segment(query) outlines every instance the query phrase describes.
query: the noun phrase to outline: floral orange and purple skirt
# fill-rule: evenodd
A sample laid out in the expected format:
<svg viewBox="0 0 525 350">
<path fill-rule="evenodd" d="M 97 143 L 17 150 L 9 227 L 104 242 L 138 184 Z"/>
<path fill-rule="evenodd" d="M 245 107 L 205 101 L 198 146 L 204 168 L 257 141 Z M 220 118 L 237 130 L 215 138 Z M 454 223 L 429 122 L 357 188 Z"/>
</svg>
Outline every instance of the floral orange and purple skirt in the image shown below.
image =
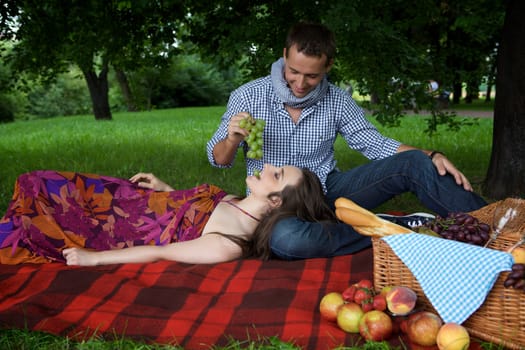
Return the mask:
<svg viewBox="0 0 525 350">
<path fill-rule="evenodd" d="M 172 242 L 192 240 L 200 236 L 213 210 L 226 194 L 223 190 L 213 185 L 204 184 L 191 189 L 161 192 L 141 188 L 127 180 L 100 175 L 68 172 L 46 171 L 35 171 L 19 176 L 16 182 L 13 196 L 5 215 L 0 221 L 0 263 L 5 264 L 32 263 L 41 263 L 53 261 L 65 261 L 61 252 L 66 247 L 81 247 L 98 250 L 118 249 L 138 245 L 164 245 Z"/>
</svg>

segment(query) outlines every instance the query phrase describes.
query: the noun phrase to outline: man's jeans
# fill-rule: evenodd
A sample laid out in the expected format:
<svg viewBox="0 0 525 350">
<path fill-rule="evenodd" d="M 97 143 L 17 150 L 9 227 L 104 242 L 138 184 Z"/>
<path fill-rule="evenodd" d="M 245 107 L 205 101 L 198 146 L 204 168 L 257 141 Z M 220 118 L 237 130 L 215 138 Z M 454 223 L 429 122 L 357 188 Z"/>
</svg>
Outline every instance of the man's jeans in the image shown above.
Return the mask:
<svg viewBox="0 0 525 350">
<path fill-rule="evenodd" d="M 450 212 L 467 212 L 479 209 L 487 204 L 483 198 L 473 192 L 465 191 L 462 186 L 456 184 L 454 178 L 448 174 L 444 176 L 439 175 L 430 158 L 421 151 L 416 150 L 399 153 L 385 159 L 371 162 L 344 172 L 334 171 L 327 177 L 327 201 L 332 207 L 335 200 L 340 197 L 347 197 L 366 209 L 372 210 L 397 195 L 407 192 L 413 192 L 424 206 L 440 216 L 446 216 Z M 286 260 L 319 257 L 328 257 L 354 253 L 370 245 L 369 238 L 361 235 L 344 223 L 325 225 L 321 223 L 304 222 L 295 218 L 287 218 L 278 222 L 273 231 L 270 241 L 271 251 L 278 257 Z"/>
</svg>

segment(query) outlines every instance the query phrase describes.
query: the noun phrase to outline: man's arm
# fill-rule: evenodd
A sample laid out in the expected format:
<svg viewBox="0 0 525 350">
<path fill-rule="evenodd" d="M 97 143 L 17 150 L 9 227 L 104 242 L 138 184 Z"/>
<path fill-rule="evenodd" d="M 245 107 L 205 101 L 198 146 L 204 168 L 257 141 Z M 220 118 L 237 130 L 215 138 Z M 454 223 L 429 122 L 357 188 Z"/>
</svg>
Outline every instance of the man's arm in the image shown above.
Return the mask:
<svg viewBox="0 0 525 350">
<path fill-rule="evenodd" d="M 410 150 L 419 150 L 421 151 L 430 157 L 438 172 L 442 176 L 448 174 L 452 175 L 455 179 L 455 181 L 458 185 L 462 185 L 466 191 L 473 191 L 472 186 L 469 181 L 463 173 L 457 169 L 453 163 L 442 153 L 428 150 L 421 149 L 408 145 L 402 144 L 397 148 L 397 153 L 398 153 Z"/>
<path fill-rule="evenodd" d="M 213 157 L 216 164 L 226 166 L 231 165 L 235 157 L 238 147 L 238 143 L 231 142 L 228 137 L 215 145 L 213 149 Z"/>
<path fill-rule="evenodd" d="M 232 164 L 236 154 L 239 145 L 249 133 L 249 132 L 239 126 L 239 122 L 250 114 L 246 112 L 242 112 L 233 116 L 228 123 L 227 132 L 227 137 L 216 144 L 213 148 L 213 157 L 216 164 L 226 166 Z"/>
<path fill-rule="evenodd" d="M 243 119 L 249 114 L 246 112 L 241 112 L 229 117 L 231 112 L 227 112 L 222 118 L 221 123 L 212 138 L 207 144 L 207 153 L 209 162 L 214 166 L 223 167 L 230 167 L 233 163 L 239 145 L 249 133 L 249 132 L 239 127 L 239 121 Z M 229 110 L 232 107 L 228 106 Z"/>
</svg>

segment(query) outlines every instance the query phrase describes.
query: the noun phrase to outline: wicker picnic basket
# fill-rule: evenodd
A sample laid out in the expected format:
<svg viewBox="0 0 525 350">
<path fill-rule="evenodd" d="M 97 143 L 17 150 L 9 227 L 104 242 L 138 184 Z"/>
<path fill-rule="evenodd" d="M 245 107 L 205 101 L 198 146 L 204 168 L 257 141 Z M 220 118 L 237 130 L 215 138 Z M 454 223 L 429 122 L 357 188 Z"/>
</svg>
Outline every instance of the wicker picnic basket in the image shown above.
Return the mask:
<svg viewBox="0 0 525 350">
<path fill-rule="evenodd" d="M 515 349 L 525 349 L 525 292 L 518 290 L 504 288 L 503 283 L 509 272 L 501 273 L 482 306 L 466 320 L 463 324 L 472 336 L 491 343 L 498 343 L 508 348 Z M 426 297 L 419 284 L 410 271 L 385 242 L 378 238 L 373 238 L 374 272 L 374 284 L 377 289 L 393 285 L 402 285 L 412 288 L 418 296 L 419 302 L 424 309 L 436 312 Z M 510 198 L 502 201 L 490 204 L 476 211 L 469 213 L 481 221 L 491 225 L 493 220 L 493 214 L 497 205 L 517 205 L 525 207 L 525 200 Z M 520 238 L 519 232 L 525 228 L 525 216 L 521 229 L 513 232 L 503 230 L 499 237 L 489 245 L 489 248 L 502 251 L 507 249 L 517 242 Z"/>
</svg>

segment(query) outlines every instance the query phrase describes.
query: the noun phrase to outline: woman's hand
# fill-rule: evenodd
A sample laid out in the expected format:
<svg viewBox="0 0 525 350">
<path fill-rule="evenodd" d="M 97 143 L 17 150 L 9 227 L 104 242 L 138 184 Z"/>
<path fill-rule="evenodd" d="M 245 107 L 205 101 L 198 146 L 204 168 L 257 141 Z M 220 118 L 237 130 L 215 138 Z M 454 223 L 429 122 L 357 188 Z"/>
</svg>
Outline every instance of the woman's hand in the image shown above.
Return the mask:
<svg viewBox="0 0 525 350">
<path fill-rule="evenodd" d="M 93 266 L 97 265 L 95 258 L 96 255 L 92 252 L 82 248 L 78 248 L 67 248 L 62 251 L 63 255 L 66 260 L 66 264 L 72 266 L 72 265 L 87 266 Z"/>
<path fill-rule="evenodd" d="M 156 191 L 173 191 L 174 189 L 159 179 L 151 173 L 138 173 L 130 178 L 129 180 L 134 183 L 143 188 L 152 189 Z"/>
</svg>

